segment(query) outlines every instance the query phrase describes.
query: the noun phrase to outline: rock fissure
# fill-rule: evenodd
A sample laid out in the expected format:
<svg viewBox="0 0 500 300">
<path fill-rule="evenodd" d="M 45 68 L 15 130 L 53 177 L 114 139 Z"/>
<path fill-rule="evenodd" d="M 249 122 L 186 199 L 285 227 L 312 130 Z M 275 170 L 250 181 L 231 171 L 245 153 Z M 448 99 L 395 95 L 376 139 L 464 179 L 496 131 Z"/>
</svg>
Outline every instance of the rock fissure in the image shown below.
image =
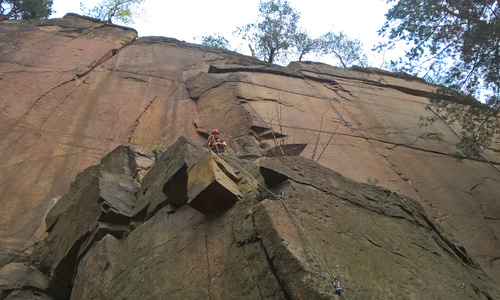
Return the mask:
<svg viewBox="0 0 500 300">
<path fill-rule="evenodd" d="M 56 106 L 48 113 L 42 121 L 40 126 L 40 130 L 43 131 L 43 127 L 44 129 L 46 123 L 49 119 L 65 102 L 81 85 L 86 83 L 86 80 L 89 78 L 85 78 L 82 83 L 77 85 L 74 89 L 69 92 Z"/>
<path fill-rule="evenodd" d="M 321 97 L 313 96 L 314 95 L 302 94 L 297 92 L 278 88 L 254 82 L 246 81 L 242 80 L 236 81 L 227 80 L 220 83 L 219 86 L 221 86 L 227 84 L 232 84 L 236 83 L 241 84 L 247 84 L 252 86 L 259 87 L 275 91 L 283 92 L 287 94 L 289 94 L 312 98 L 322 99 Z"/>
<path fill-rule="evenodd" d="M 149 78 L 154 78 L 168 81 L 169 82 L 182 84 L 183 82 L 175 78 L 164 77 L 151 74 L 137 72 L 133 72 L 129 70 L 122 70 L 115 68 L 107 68 L 105 69 L 111 72 L 115 72 L 119 73 L 128 74 L 139 76 L 143 76 Z"/>
<path fill-rule="evenodd" d="M 423 96 L 421 100 L 416 100 L 401 98 L 395 96 L 389 95 L 384 96 L 385 100 L 389 100 L 408 103 L 419 104 L 423 106 L 426 102 L 424 101 L 429 98 Z M 369 90 L 367 89 L 374 90 L 370 86 L 364 87 L 359 91 L 356 91 L 357 93 L 362 94 L 367 96 L 376 97 L 378 98 L 379 94 L 375 93 L 370 93 L 365 90 Z M 368 99 L 370 100 L 365 100 L 364 101 L 362 97 L 357 96 L 356 98 L 357 98 L 355 102 L 353 101 L 350 103 L 354 103 L 358 102 L 367 105 L 373 104 L 373 100 L 369 98 Z M 378 106 L 383 104 L 383 102 L 381 103 L 376 103 L 377 105 Z M 381 87 L 378 88 L 382 89 Z"/>
<path fill-rule="evenodd" d="M 364 137 L 360 136 L 359 138 L 363 138 L 365 139 L 383 143 L 393 145 L 393 147 L 403 147 L 414 150 L 431 154 L 435 154 L 456 158 L 455 154 L 441 152 L 441 151 L 426 149 L 412 146 L 411 144 L 406 144 L 390 142 L 385 140 L 368 137 Z M 477 158 L 461 158 L 467 160 L 471 160 L 479 162 L 484 162 L 484 160 Z M 500 164 L 499 162 L 492 161 L 492 163 L 496 164 Z"/>
<path fill-rule="evenodd" d="M 340 94 L 338 89 L 330 87 L 325 85 L 325 87 L 333 91 L 339 97 L 349 102 L 352 102 L 352 100 Z M 340 84 L 337 86 L 341 87 L 341 91 L 344 92 L 348 93 L 351 97 L 356 98 L 357 98 L 348 91 L 342 88 Z M 332 97 L 333 99 L 339 101 L 337 102 L 341 102 L 338 100 L 334 98 L 336 97 Z"/>
<path fill-rule="evenodd" d="M 245 255 L 245 262 L 247 266 L 247 267 L 250 271 L 250 275 L 252 280 L 254 284 L 254 288 L 257 289 L 258 293 L 260 299 L 265 299 L 265 297 L 263 297 L 263 294 L 254 275 L 254 271 L 252 267 L 252 264 L 248 261 L 247 254 L 244 247 L 242 247 L 243 251 Z"/>
<path fill-rule="evenodd" d="M 338 73 L 334 77 L 351 80 L 355 82 L 365 83 L 377 87 L 388 88 L 396 90 L 413 96 L 424 97 L 429 98 L 433 93 L 429 91 L 424 91 L 420 89 L 413 89 L 409 87 L 406 87 L 399 85 L 385 83 L 381 83 L 375 80 L 369 80 L 367 74 L 365 79 L 355 78 L 351 76 L 344 76 Z M 333 77 L 332 74 L 318 72 L 317 74 L 326 76 Z M 451 98 L 453 97 L 445 95 L 437 94 L 442 98 Z"/>
<path fill-rule="evenodd" d="M 287 300 L 291 300 L 294 298 L 289 293 L 281 279 L 273 262 L 273 260 L 265 246 L 258 232 L 256 227 L 255 222 L 254 214 L 252 212 L 252 222 L 256 232 L 260 247 L 262 250 L 264 254 L 271 273 L 275 279 L 279 284 L 280 287 L 283 294 Z"/>
<path fill-rule="evenodd" d="M 71 82 L 77 80 L 74 78 L 71 79 L 66 81 L 50 89 L 34 101 L 33 103 L 23 115 L 19 119 L 20 121 L 26 118 L 35 107 L 40 101 L 53 91 Z M 76 90 L 79 86 L 78 84 L 70 93 L 70 94 Z"/>
<path fill-rule="evenodd" d="M 210 254 L 208 243 L 207 229 L 207 225 L 205 225 L 205 246 L 206 256 L 207 274 L 207 289 L 211 299 L 212 297 L 211 286 L 212 282 L 212 278 L 210 266 L 210 261 L 209 252 Z"/>
<path fill-rule="evenodd" d="M 149 102 L 144 109 L 139 115 L 136 120 L 129 136 L 128 141 L 130 143 L 134 134 L 136 129 L 140 126 L 140 121 L 146 113 L 150 107 L 155 101 L 158 97 L 158 95 L 155 95 L 152 100 L 149 101 Z"/>
<path fill-rule="evenodd" d="M 11 62 L 3 60 L 0 59 L 0 63 L 2 63 L 19 66 L 27 68 L 29 68 L 29 70 L 22 70 L 8 71 L 0 73 L 0 80 L 3 80 L 2 76 L 6 74 L 43 74 L 59 72 L 69 72 L 68 70 L 64 69 L 53 68 L 44 66 L 42 67 L 35 65 L 30 65 L 22 64 L 18 62 Z"/>
</svg>

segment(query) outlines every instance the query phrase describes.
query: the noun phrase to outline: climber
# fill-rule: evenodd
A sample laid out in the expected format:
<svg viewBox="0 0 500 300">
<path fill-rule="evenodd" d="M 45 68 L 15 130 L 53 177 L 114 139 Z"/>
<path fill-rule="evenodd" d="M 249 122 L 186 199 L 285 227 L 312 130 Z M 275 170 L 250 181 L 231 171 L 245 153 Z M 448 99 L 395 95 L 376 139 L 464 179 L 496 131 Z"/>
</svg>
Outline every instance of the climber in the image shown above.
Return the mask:
<svg viewBox="0 0 500 300">
<path fill-rule="evenodd" d="M 215 129 L 213 129 L 211 134 L 208 138 L 205 144 L 205 147 L 210 149 L 214 152 L 218 154 L 224 152 L 224 148 L 227 147 L 227 143 L 224 140 L 220 139 L 219 140 L 220 134 L 219 130 Z"/>
</svg>

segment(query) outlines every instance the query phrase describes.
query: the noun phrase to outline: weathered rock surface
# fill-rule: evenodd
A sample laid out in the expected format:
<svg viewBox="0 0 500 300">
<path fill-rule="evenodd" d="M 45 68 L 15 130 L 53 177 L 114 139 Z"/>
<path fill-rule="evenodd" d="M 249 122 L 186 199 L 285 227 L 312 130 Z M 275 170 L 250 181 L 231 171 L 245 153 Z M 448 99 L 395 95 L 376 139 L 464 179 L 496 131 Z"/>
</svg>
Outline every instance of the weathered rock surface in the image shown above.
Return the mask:
<svg viewBox="0 0 500 300">
<path fill-rule="evenodd" d="M 223 211 L 232 206 L 242 196 L 237 187 L 238 177 L 226 163 L 217 155 L 210 151 L 201 157 L 196 164 L 189 170 L 187 186 L 188 190 L 188 204 L 192 207 L 205 215 L 209 215 L 221 211 Z"/>
<path fill-rule="evenodd" d="M 116 252 L 119 245 L 119 240 L 109 234 L 99 241 L 95 243 L 91 249 L 80 261 L 76 270 L 76 275 L 73 282 L 73 288 L 71 294 L 71 299 L 102 299 L 105 286 L 112 278 L 114 270 L 116 267 Z"/>
<path fill-rule="evenodd" d="M 0 296 L 7 299 L 28 295 L 42 299 L 187 299 L 341 299 L 332 282 L 337 279 L 348 298 L 461 299 L 495 299 L 500 297 L 500 287 L 487 276 L 461 246 L 443 229 L 426 215 L 422 207 L 414 200 L 380 187 L 355 182 L 308 159 L 297 157 L 262 158 L 258 164 L 228 157 L 225 161 L 182 137 L 162 154 L 142 180 L 134 176 L 151 165 L 137 165 L 137 157 L 148 157 L 147 153 L 133 147 L 119 147 L 102 159 L 100 164 L 89 168 L 80 173 L 69 194 L 62 197 L 47 216 L 47 232 L 25 260 L 5 265 L 0 271 Z M 159 189 L 148 197 L 141 197 L 141 183 L 150 182 L 176 165 L 181 167 L 188 156 L 191 166 L 174 169 L 171 177 L 163 176 L 161 181 L 168 182 L 175 176 L 177 185 L 187 186 L 187 194 L 204 195 L 199 201 L 210 202 L 211 209 L 203 209 L 189 201 L 177 202 L 163 185 L 149 185 L 148 189 Z M 136 192 L 125 207 L 122 202 L 109 200 L 112 191 L 127 190 L 132 187 Z M 168 204 L 159 206 L 148 214 L 130 212 L 137 208 L 160 202 L 155 198 L 167 200 Z M 221 199 L 227 196 L 229 190 L 238 198 L 229 204 Z M 113 197 L 129 199 L 117 191 Z M 185 172 L 176 177 L 179 169 Z"/>
<path fill-rule="evenodd" d="M 136 38 L 135 30 L 111 25 L 74 15 L 59 19 L 27 22 L 1 21 L 0 27 L 0 186 L 3 207 L 0 213 L 0 267 L 14 263 L 39 262 L 38 271 L 51 276 L 66 274 L 64 258 L 81 260 L 97 241 L 110 234 L 125 244 L 125 239 L 146 223 L 166 221 L 157 213 L 167 211 L 170 218 L 182 211 L 189 211 L 185 217 L 203 219 L 203 214 L 184 206 L 188 200 L 186 172 L 200 156 L 184 157 L 169 171 L 155 166 L 149 173 L 164 172 L 160 178 L 143 178 L 152 154 L 138 155 L 129 161 L 144 167 L 129 166 L 127 171 L 86 171 L 80 174 L 68 194 L 69 185 L 79 173 L 122 144 L 135 144 L 152 150 L 171 146 L 182 135 L 191 140 L 179 154 L 195 153 L 202 142 L 215 126 L 229 142 L 228 158 L 258 159 L 262 157 L 289 154 L 311 159 L 355 181 L 376 183 L 396 193 L 406 195 L 421 204 L 430 218 L 438 221 L 449 234 L 446 239 L 456 239 L 492 278 L 500 283 L 500 205 L 499 174 L 485 162 L 473 160 L 456 161 L 454 144 L 459 140 L 446 125 L 438 122 L 429 127 L 418 127 L 419 117 L 433 116 L 426 96 L 436 88 L 420 80 L 372 69 L 345 70 L 314 63 L 294 63 L 286 68 L 266 65 L 255 59 L 229 52 L 159 37 Z M 226 208 L 246 220 L 245 226 L 235 225 L 235 243 L 244 248 L 255 247 L 252 218 L 247 218 L 248 212 L 237 212 L 247 197 L 242 190 L 242 180 L 233 182 L 240 188 L 241 198 Z M 77 203 L 93 203 L 97 198 L 100 202 L 79 217 L 84 217 L 81 224 L 61 223 L 59 217 L 64 211 L 75 215 Z M 279 299 L 287 288 L 279 281 L 268 280 L 270 286 L 255 284 L 261 295 L 275 295 Z M 485 154 L 497 167 L 500 163 L 499 143 L 498 138 Z M 272 276 L 266 264 L 248 274 L 256 278 Z M 33 253 L 33 244 L 42 239 L 55 249 Z M 249 249 L 247 261 L 261 261 L 261 256 L 252 256 Z M 54 236 L 67 234 L 74 236 L 61 242 Z M 217 242 L 205 244 L 210 250 L 217 251 Z M 206 234 L 221 240 L 224 232 Z M 363 234 L 357 226 L 351 222 L 351 231 Z M 263 204 L 261 210 L 272 212 L 272 207 Z M 234 261 L 235 271 L 245 267 Z M 280 286 L 282 294 L 274 294 L 275 286 Z M 177 182 L 186 182 L 186 187 L 178 188 Z M 309 272 L 308 267 L 302 267 L 299 272 Z M 84 248 L 82 252 L 74 253 L 79 246 Z M 116 180 L 121 183 L 117 186 L 109 183 Z"/>
</svg>

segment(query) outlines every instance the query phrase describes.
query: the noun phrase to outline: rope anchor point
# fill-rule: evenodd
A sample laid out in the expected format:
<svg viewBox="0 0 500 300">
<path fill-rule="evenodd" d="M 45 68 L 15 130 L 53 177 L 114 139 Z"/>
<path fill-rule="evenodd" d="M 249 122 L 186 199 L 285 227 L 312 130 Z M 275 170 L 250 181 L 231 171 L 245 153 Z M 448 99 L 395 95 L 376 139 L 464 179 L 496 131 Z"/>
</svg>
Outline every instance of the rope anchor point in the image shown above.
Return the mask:
<svg viewBox="0 0 500 300">
<path fill-rule="evenodd" d="M 333 279 L 333 283 L 335 290 L 338 294 L 342 293 L 344 290 L 344 289 L 340 287 L 340 283 L 334 275 Z"/>
</svg>

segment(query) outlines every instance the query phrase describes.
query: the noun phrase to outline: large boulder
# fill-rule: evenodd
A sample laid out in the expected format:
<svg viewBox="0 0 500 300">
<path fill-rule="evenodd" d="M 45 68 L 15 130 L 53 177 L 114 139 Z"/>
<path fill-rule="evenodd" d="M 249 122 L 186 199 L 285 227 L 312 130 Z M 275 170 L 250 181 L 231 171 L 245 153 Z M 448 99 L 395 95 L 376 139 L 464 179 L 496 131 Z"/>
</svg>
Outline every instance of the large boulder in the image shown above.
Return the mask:
<svg viewBox="0 0 500 300">
<path fill-rule="evenodd" d="M 58 291 L 58 297 L 66 297 L 70 295 L 72 283 L 78 263 L 92 247 L 97 242 L 108 234 L 120 238 L 128 234 L 134 214 L 133 206 L 135 201 L 135 195 L 140 187 L 139 179 L 140 173 L 152 165 L 152 154 L 135 147 L 128 147 L 120 146 L 103 158 L 100 163 L 85 170 L 77 177 L 70 192 L 62 197 L 54 206 L 46 217 L 47 235 L 34 249 L 29 261 L 40 270 L 44 271 L 51 280 L 48 289 Z"/>
<path fill-rule="evenodd" d="M 144 178 L 143 183 L 139 192 L 134 208 L 139 218 L 146 219 L 150 218 L 155 212 L 165 206 L 170 205 L 174 208 L 182 206 L 188 202 L 188 171 L 198 160 L 204 154 L 209 151 L 200 147 L 184 137 L 181 137 L 159 157 L 155 164 Z"/>
<path fill-rule="evenodd" d="M 132 147 L 119 147 L 102 159 L 100 164 L 88 168 L 77 177 L 69 194 L 62 197 L 49 213 L 44 238 L 24 257 L 0 268 L 0 291 L 2 298 L 75 299 L 152 299 L 176 298 L 181 299 L 338 299 L 345 296 L 356 299 L 409 298 L 494 299 L 500 297 L 500 287 L 492 281 L 453 236 L 426 215 L 421 205 L 413 199 L 377 186 L 353 181 L 311 160 L 295 156 L 264 158 L 254 161 L 228 156 L 220 157 L 182 136 L 156 160 L 152 154 Z M 141 182 L 137 176 L 149 170 Z"/>
<path fill-rule="evenodd" d="M 209 215 L 217 212 L 226 210 L 242 197 L 236 183 L 239 179 L 237 174 L 233 171 L 232 167 L 224 162 L 221 158 L 211 151 L 198 160 L 198 162 L 188 171 L 188 204 L 192 207 L 205 215 Z"/>
</svg>

